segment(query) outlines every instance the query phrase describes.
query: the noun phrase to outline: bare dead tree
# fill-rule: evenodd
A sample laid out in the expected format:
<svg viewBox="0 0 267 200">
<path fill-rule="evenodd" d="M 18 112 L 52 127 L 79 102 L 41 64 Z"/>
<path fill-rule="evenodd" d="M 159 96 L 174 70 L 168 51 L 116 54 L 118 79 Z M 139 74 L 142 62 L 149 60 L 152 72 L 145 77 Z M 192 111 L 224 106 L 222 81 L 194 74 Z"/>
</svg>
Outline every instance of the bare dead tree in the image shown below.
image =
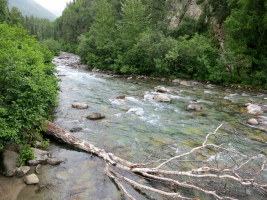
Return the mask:
<svg viewBox="0 0 267 200">
<path fill-rule="evenodd" d="M 214 136 L 223 125 L 218 126 L 214 132 L 208 134 L 201 146 L 193 148 L 189 151 L 179 154 L 168 159 L 162 159 L 146 163 L 133 163 L 95 146 L 87 141 L 82 140 L 74 136 L 53 123 L 49 122 L 45 125 L 46 130 L 46 134 L 50 135 L 68 144 L 87 152 L 92 153 L 103 159 L 106 163 L 106 174 L 129 199 L 135 200 L 135 197 L 126 189 L 125 185 L 127 184 L 140 191 L 149 191 L 172 199 L 195 200 L 199 198 L 185 195 L 168 188 L 185 189 L 195 191 L 211 196 L 215 199 L 220 199 L 234 200 L 238 198 L 231 196 L 231 192 L 222 192 L 223 188 L 212 187 L 205 183 L 214 182 L 212 183 L 220 182 L 226 185 L 226 183 L 237 184 L 241 187 L 247 188 L 248 187 L 254 188 L 263 195 L 267 195 L 267 185 L 266 180 L 261 180 L 262 173 L 266 170 L 267 160 L 257 155 L 252 156 L 244 154 L 233 149 L 229 148 L 222 144 L 217 145 L 209 142 L 211 136 Z M 166 191 L 136 181 L 126 176 L 124 172 L 140 175 L 145 179 L 158 181 L 162 184 L 166 185 Z M 214 155 L 201 160 L 196 159 L 196 155 L 206 151 L 212 151 Z M 177 166 L 186 163 L 195 163 L 196 168 L 193 167 L 189 170 L 180 170 Z M 223 155 L 233 161 L 229 164 L 218 158 Z M 255 166 L 255 162 L 260 163 L 260 165 Z"/>
</svg>

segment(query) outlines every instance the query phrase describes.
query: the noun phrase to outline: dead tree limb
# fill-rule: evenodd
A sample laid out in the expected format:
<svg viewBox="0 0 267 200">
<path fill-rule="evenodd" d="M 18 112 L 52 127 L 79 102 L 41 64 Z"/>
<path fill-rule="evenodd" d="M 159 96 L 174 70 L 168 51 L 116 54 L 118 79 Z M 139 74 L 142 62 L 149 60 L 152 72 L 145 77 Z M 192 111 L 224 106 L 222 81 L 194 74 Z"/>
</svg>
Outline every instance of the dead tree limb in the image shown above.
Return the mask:
<svg viewBox="0 0 267 200">
<path fill-rule="evenodd" d="M 267 160 L 263 160 L 261 166 L 249 177 L 242 176 L 242 173 L 239 173 L 243 168 L 254 160 L 258 159 L 258 157 L 245 155 L 237 151 L 225 147 L 221 144 L 219 145 L 208 143 L 209 137 L 212 135 L 216 135 L 217 132 L 223 125 L 218 126 L 214 132 L 207 134 L 202 145 L 194 148 L 189 151 L 167 159 L 162 159 L 148 163 L 133 163 L 95 146 L 87 141 L 78 138 L 51 122 L 47 122 L 45 126 L 47 134 L 56 138 L 66 143 L 89 153 L 93 153 L 105 161 L 107 166 L 106 170 L 106 174 L 129 199 L 136 200 L 134 196 L 128 192 L 122 183 L 130 185 L 135 188 L 142 191 L 148 191 L 156 193 L 172 199 L 192 200 L 197 198 L 183 196 L 178 192 L 169 192 L 154 188 L 154 187 L 139 183 L 125 176 L 120 173 L 121 170 L 141 175 L 143 178 L 157 180 L 164 184 L 175 186 L 180 189 L 184 188 L 198 191 L 206 195 L 212 196 L 217 199 L 237 200 L 233 197 L 227 196 L 220 191 L 207 189 L 204 185 L 199 185 L 195 182 L 191 183 L 178 181 L 183 178 L 187 177 L 191 179 L 200 180 L 225 181 L 227 178 L 227 182 L 239 183 L 243 187 L 253 187 L 263 193 L 267 193 L 267 185 L 256 181 L 264 170 L 265 172 Z M 235 161 L 233 167 L 228 167 L 223 163 L 223 168 L 218 167 L 218 161 L 216 158 L 216 165 L 213 165 L 209 159 L 203 160 L 197 160 L 190 158 L 197 153 L 197 152 L 212 149 L 217 152 L 235 155 L 237 157 L 242 159 L 238 161 Z M 186 170 L 172 170 L 160 169 L 166 165 L 171 165 L 172 161 L 176 161 L 180 164 L 186 162 L 193 162 L 196 164 L 201 164 L 201 167 L 185 171 Z M 153 167 L 156 163 L 161 163 L 158 165 Z"/>
</svg>

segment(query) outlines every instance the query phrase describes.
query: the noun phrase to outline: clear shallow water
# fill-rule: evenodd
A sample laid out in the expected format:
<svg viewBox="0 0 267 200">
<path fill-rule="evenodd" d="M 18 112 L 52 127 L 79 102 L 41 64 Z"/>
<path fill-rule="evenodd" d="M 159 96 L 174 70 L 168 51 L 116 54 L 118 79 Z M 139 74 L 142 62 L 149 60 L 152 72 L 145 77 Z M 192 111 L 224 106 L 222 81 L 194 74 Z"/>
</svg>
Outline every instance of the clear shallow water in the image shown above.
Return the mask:
<svg viewBox="0 0 267 200">
<path fill-rule="evenodd" d="M 226 144 L 245 153 L 260 152 L 266 151 L 267 146 L 266 141 L 260 142 L 251 139 L 251 135 L 257 135 L 261 138 L 266 138 L 266 132 L 249 127 L 241 123 L 252 117 L 243 112 L 244 104 L 252 101 L 263 105 L 267 105 L 266 94 L 219 87 L 209 88 L 201 86 L 189 87 L 153 81 L 133 80 L 126 80 L 122 78 L 99 74 L 71 68 L 65 65 L 69 60 L 55 59 L 61 80 L 59 84 L 61 89 L 59 105 L 55 114 L 55 123 L 67 130 L 77 127 L 83 127 L 82 131 L 73 134 L 130 161 L 137 162 L 166 158 L 185 151 L 202 143 L 207 133 L 212 131 L 223 122 L 227 123 L 218 133 L 217 142 Z M 82 152 L 78 152 L 58 144 L 53 144 L 48 148 L 54 157 L 66 158 L 66 162 L 57 167 L 43 166 L 41 170 L 40 182 L 45 186 L 39 190 L 33 186 L 26 187 L 20 194 L 18 199 L 46 200 L 51 199 L 90 199 L 109 200 L 122 199 L 115 185 L 104 175 L 104 163 L 96 157 Z M 164 103 L 157 103 L 153 101 L 154 89 L 159 84 L 175 92 L 171 96 L 173 100 L 172 104 Z M 186 110 L 186 107 L 191 101 L 195 101 L 204 108 L 202 112 L 191 112 Z M 105 119 L 98 121 L 90 121 L 85 118 L 93 112 L 99 112 L 106 115 Z M 79 110 L 71 108 L 73 102 L 87 103 L 91 107 L 86 110 Z M 125 100 L 118 100 L 113 98 L 121 94 L 127 95 Z M 156 195 L 150 199 L 162 199 Z M 147 197 L 138 196 L 137 199 L 147 199 Z M 146 181 L 139 178 L 139 181 Z"/>
</svg>

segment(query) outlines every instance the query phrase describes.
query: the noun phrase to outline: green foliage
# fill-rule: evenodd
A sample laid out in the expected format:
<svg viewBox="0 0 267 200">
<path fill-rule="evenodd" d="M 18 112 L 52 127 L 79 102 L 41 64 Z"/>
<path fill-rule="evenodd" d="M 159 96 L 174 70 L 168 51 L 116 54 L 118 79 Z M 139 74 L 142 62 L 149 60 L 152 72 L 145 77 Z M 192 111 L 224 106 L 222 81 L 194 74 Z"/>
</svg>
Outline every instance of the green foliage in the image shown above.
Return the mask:
<svg viewBox="0 0 267 200">
<path fill-rule="evenodd" d="M 218 50 L 212 46 L 211 42 L 204 36 L 196 34 L 190 39 L 186 36 L 180 37 L 176 43 L 175 47 L 166 55 L 166 60 L 172 73 L 176 74 L 185 78 L 199 78 L 205 80 L 209 80 L 210 73 L 217 63 L 218 54 Z"/>
<path fill-rule="evenodd" d="M 231 14 L 224 23 L 224 27 L 226 34 L 226 54 L 223 58 L 229 66 L 229 71 L 234 74 L 238 77 L 240 77 L 239 81 L 245 84 L 256 85 L 261 85 L 266 88 L 267 83 L 267 79 L 262 77 L 267 77 L 266 69 L 267 59 L 267 42 L 266 38 L 267 32 L 267 3 L 261 0 L 251 1 L 253 0 L 238 0 L 238 7 L 232 10 Z"/>
<path fill-rule="evenodd" d="M 13 7 L 10 11 L 10 15 L 9 13 L 10 17 L 9 22 L 11 25 L 16 25 L 25 23 L 24 22 L 24 18 L 21 13 L 18 9 L 19 8 Z"/>
<path fill-rule="evenodd" d="M 2 23 L 6 21 L 7 21 L 9 13 L 8 15 L 8 8 L 7 4 L 8 6 L 8 1 L 6 0 L 0 0 L 0 23 Z"/>
<path fill-rule="evenodd" d="M 78 53 L 84 63 L 88 64 L 90 68 L 96 67 L 105 70 L 112 70 L 118 73 L 143 74 L 154 76 L 162 76 L 192 78 L 199 79 L 221 84 L 240 83 L 265 87 L 267 83 L 266 64 L 266 40 L 267 16 L 266 11 L 267 3 L 261 0 L 200 0 L 196 2 L 202 9 L 202 13 L 199 19 L 193 19 L 186 11 L 189 5 L 190 1 L 160 0 L 77 0 L 73 3 L 69 3 L 62 16 L 54 24 L 54 38 L 61 41 L 62 50 Z M 177 14 L 178 6 L 184 6 L 185 10 L 179 13 L 181 22 L 177 28 L 170 28 L 170 22 L 173 16 Z"/>
<path fill-rule="evenodd" d="M 25 144 L 21 146 L 19 153 L 20 153 L 19 164 L 21 166 L 25 165 L 26 160 L 33 160 L 34 158 L 34 154 L 31 148 L 30 149 L 30 145 L 26 144 Z"/>
<path fill-rule="evenodd" d="M 50 51 L 56 56 L 58 56 L 60 52 L 61 48 L 61 46 L 59 42 L 51 38 L 45 40 L 43 40 L 42 43 L 47 46 Z"/>
<path fill-rule="evenodd" d="M 36 41 L 36 39 L 28 35 L 28 33 L 25 29 L 18 27 L 11 27 L 6 24 L 0 24 L 0 31 L 0 107 L 0 144 L 4 144 L 12 142 L 19 144 L 31 143 L 35 136 L 40 130 L 51 109 L 56 105 L 57 93 L 57 80 L 53 75 L 54 67 L 51 63 L 52 55 L 50 51 L 43 45 Z"/>
</svg>

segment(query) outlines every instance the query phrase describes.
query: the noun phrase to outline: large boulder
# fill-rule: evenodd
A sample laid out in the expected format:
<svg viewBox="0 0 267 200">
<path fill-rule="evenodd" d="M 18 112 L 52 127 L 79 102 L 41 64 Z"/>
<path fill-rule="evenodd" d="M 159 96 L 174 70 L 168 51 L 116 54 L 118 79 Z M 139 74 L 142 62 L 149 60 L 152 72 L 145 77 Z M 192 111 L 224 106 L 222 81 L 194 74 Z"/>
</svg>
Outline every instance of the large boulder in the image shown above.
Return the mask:
<svg viewBox="0 0 267 200">
<path fill-rule="evenodd" d="M 75 102 L 75 103 L 72 104 L 72 107 L 78 109 L 86 109 L 90 107 L 87 105 L 87 104 Z"/>
<path fill-rule="evenodd" d="M 37 184 L 39 183 L 39 178 L 36 176 L 38 175 L 32 174 L 30 175 L 29 175 L 24 178 L 24 182 L 28 185 Z"/>
<path fill-rule="evenodd" d="M 97 120 L 105 118 L 105 115 L 104 115 L 100 113 L 95 112 L 91 114 L 92 115 L 87 116 L 87 119 L 93 120 Z"/>
<path fill-rule="evenodd" d="M 248 104 L 247 107 L 247 112 L 250 114 L 255 115 L 259 115 L 263 113 L 263 111 L 261 107 L 255 104 Z"/>
<path fill-rule="evenodd" d="M 16 174 L 16 170 L 18 166 L 19 154 L 16 152 L 8 150 L 6 150 L 2 153 L 3 165 L 3 175 L 10 177 L 15 175 Z"/>
<path fill-rule="evenodd" d="M 157 102 L 164 102 L 168 103 L 172 101 L 172 100 L 169 96 L 165 95 L 156 95 L 152 98 Z"/>
<path fill-rule="evenodd" d="M 200 111 L 203 109 L 202 106 L 195 104 L 190 104 L 187 106 L 187 110 Z"/>
</svg>

